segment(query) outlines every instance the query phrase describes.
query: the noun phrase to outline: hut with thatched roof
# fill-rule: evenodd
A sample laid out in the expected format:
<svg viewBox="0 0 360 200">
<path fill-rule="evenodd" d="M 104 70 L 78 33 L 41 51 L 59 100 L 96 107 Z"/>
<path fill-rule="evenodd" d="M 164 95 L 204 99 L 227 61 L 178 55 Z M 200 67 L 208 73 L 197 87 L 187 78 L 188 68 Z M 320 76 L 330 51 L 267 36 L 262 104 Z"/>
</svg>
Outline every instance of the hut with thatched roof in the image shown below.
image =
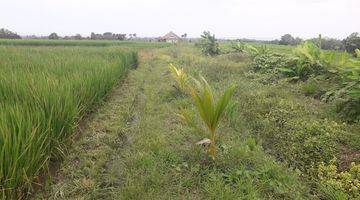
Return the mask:
<svg viewBox="0 0 360 200">
<path fill-rule="evenodd" d="M 163 41 L 171 43 L 175 43 L 179 41 L 180 39 L 181 41 L 181 38 L 171 31 L 159 39 L 162 41 Z"/>
</svg>

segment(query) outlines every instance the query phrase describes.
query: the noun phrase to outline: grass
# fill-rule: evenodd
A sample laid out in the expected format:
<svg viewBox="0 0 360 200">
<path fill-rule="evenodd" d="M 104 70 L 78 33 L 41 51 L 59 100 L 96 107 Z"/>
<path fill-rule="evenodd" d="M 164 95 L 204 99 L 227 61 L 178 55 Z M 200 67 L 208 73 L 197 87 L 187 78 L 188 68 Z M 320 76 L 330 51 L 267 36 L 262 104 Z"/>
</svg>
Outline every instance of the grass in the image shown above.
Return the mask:
<svg viewBox="0 0 360 200">
<path fill-rule="evenodd" d="M 246 121 L 234 124 L 227 120 L 219 128 L 220 137 L 217 160 L 213 163 L 208 157 L 206 151 L 194 143 L 204 138 L 205 134 L 185 125 L 180 118 L 175 115 L 178 111 L 177 107 L 185 107 L 195 113 L 191 100 L 172 86 L 173 80 L 167 67 L 169 63 L 174 62 L 179 65 L 181 61 L 187 61 L 181 58 L 187 54 L 197 56 L 193 51 L 187 52 L 188 48 L 174 47 L 178 49 L 145 50 L 140 53 L 140 64 L 138 69 L 131 72 L 123 84 L 115 89 L 111 94 L 108 101 L 103 105 L 86 126 L 81 139 L 75 144 L 74 148 L 65 161 L 59 175 L 52 180 L 53 184 L 43 193 L 39 194 L 36 198 L 41 199 L 54 198 L 75 199 L 79 198 L 90 199 L 306 199 L 311 198 L 309 186 L 300 179 L 297 173 L 264 152 L 258 141 L 251 136 L 245 128 Z M 200 67 L 200 63 L 207 65 L 209 71 L 217 69 L 215 63 L 210 65 L 205 59 L 200 56 L 196 59 L 198 66 L 193 63 L 184 66 L 193 76 Z M 221 85 L 210 75 L 204 73 L 216 91 L 220 91 L 230 84 L 224 78 Z M 239 73 L 243 71 L 241 64 L 234 68 L 225 64 L 222 72 L 226 72 L 230 68 Z M 178 59 L 171 56 L 178 50 Z M 235 75 L 234 71 L 228 71 L 227 75 L 231 74 Z M 239 94 L 241 90 L 237 89 L 235 93 Z"/>
<path fill-rule="evenodd" d="M 169 43 L 161 42 L 153 42 L 131 41 L 109 40 L 59 40 L 37 39 L 0 39 L 0 45 L 25 46 L 95 46 L 99 47 L 112 46 L 117 46 L 137 48 L 153 48 L 166 47 L 170 45 Z"/>
<path fill-rule="evenodd" d="M 26 197 L 27 192 L 31 192 L 32 186 L 40 182 L 42 172 L 48 168 L 49 159 L 58 157 L 63 154 L 79 120 L 98 102 L 103 98 L 106 94 L 119 80 L 125 74 L 127 70 L 136 64 L 137 58 L 135 52 L 127 51 L 116 48 L 87 48 L 19 47 L 0 46 L 0 160 L 0 198 L 17 198 Z"/>
<path fill-rule="evenodd" d="M 46 180 L 43 184 L 44 190 L 36 195 L 33 199 L 352 199 L 346 192 L 331 187 L 318 177 L 317 171 L 319 163 L 332 164 L 333 156 L 338 158 L 337 166 L 346 172 L 351 162 L 359 163 L 360 123 L 346 123 L 336 114 L 332 105 L 323 102 L 314 97 L 323 92 L 323 84 L 317 88 L 309 83 L 317 84 L 317 81 L 292 83 L 265 73 L 257 73 L 252 71 L 249 57 L 240 53 L 234 53 L 211 57 L 202 56 L 200 50 L 191 45 L 178 44 L 166 48 L 156 49 L 152 48 L 144 49 L 139 52 L 139 68 L 132 70 L 121 85 L 117 85 L 84 126 L 82 133 L 74 142 L 57 175 Z M 194 123 L 201 124 L 200 118 L 189 96 L 179 91 L 168 68 L 170 63 L 186 71 L 188 75 L 195 77 L 204 76 L 217 95 L 233 83 L 237 85 L 223 121 L 218 127 L 217 158 L 213 162 L 208 156 L 205 148 L 194 144 L 208 135 L 201 130 L 187 125 L 176 115 L 180 108 L 185 108 Z M 321 169 L 330 169 L 335 165 Z M 104 52 L 104 57 L 109 54 Z"/>
</svg>

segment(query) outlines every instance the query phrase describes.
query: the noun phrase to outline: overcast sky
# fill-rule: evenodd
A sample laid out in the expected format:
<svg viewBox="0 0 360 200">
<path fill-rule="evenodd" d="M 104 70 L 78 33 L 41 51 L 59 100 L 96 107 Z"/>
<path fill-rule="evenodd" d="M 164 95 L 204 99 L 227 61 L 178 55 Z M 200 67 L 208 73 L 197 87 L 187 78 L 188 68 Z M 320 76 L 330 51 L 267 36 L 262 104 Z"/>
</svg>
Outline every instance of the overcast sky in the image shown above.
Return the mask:
<svg viewBox="0 0 360 200">
<path fill-rule="evenodd" d="M 47 35 L 54 31 L 60 35 L 81 34 L 87 36 L 92 32 L 101 33 L 108 31 L 118 33 L 135 33 L 139 36 L 160 36 L 172 30 L 179 35 L 186 33 L 191 37 L 198 37 L 203 30 L 208 30 L 222 38 L 242 38 L 275 39 L 286 33 L 304 38 L 315 37 L 320 33 L 326 36 L 338 38 L 343 38 L 354 32 L 360 32 L 360 0 L 180 0 L 174 1 L 166 0 L 0 0 L 0 26 L 11 30 L 23 35 L 35 34 L 40 35 Z"/>
</svg>

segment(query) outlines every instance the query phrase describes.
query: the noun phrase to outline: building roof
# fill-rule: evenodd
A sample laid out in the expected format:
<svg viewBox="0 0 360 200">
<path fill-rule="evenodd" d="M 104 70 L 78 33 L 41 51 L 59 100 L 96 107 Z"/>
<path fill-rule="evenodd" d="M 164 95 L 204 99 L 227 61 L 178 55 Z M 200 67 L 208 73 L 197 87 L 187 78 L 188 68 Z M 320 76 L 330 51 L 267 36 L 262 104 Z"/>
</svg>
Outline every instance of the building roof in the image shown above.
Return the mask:
<svg viewBox="0 0 360 200">
<path fill-rule="evenodd" d="M 166 35 L 162 37 L 162 39 L 171 40 L 177 40 L 181 39 L 181 38 L 171 31 L 170 32 L 166 34 Z"/>
</svg>

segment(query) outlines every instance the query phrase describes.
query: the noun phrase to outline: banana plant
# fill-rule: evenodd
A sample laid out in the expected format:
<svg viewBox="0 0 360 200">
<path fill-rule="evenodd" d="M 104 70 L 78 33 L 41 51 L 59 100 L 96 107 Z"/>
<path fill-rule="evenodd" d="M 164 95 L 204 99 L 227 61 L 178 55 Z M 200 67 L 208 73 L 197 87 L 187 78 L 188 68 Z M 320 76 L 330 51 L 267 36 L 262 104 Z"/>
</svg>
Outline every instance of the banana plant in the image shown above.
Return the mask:
<svg viewBox="0 0 360 200">
<path fill-rule="evenodd" d="M 223 115 L 226 108 L 230 101 L 236 87 L 237 86 L 233 85 L 226 89 L 224 93 L 216 101 L 215 96 L 213 90 L 205 79 L 204 77 L 200 76 L 200 81 L 193 79 L 196 86 L 188 85 L 191 96 L 195 103 L 198 112 L 202 120 L 208 129 L 210 133 L 210 139 L 205 139 L 201 141 L 209 141 L 210 144 L 209 149 L 209 153 L 211 157 L 215 160 L 216 154 L 216 131 L 221 118 Z"/>
<path fill-rule="evenodd" d="M 169 69 L 173 77 L 177 83 L 178 89 L 183 92 L 186 93 L 188 77 L 183 68 L 179 69 L 174 66 L 175 65 L 170 64 L 169 67 Z"/>
</svg>

